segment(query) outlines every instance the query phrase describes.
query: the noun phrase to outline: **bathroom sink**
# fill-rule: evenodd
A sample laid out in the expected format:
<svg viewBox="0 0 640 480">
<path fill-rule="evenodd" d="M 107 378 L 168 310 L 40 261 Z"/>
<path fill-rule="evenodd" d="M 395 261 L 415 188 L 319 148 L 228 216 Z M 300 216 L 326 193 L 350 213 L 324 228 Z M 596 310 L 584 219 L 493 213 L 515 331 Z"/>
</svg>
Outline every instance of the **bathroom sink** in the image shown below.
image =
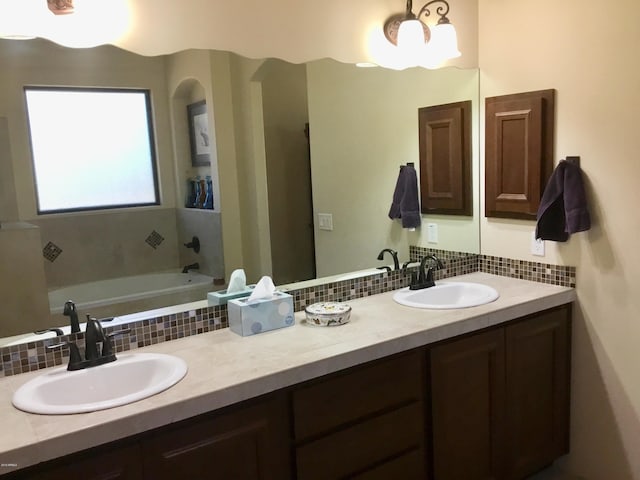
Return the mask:
<svg viewBox="0 0 640 480">
<path fill-rule="evenodd" d="M 499 296 L 498 292 L 493 288 L 482 284 L 466 282 L 439 282 L 434 287 L 418 290 L 411 290 L 407 287 L 397 291 L 393 296 L 394 301 L 400 304 L 407 306 L 426 309 L 449 309 L 466 308 L 486 304 L 496 300 Z"/>
<path fill-rule="evenodd" d="M 65 366 L 43 374 L 22 385 L 14 394 L 12 402 L 16 408 L 32 413 L 52 415 L 82 413 L 111 408 L 131 403 L 156 394 L 173 386 L 183 378 L 187 371 L 187 365 L 182 359 L 170 355 L 151 353 L 118 354 L 118 359 L 114 362 L 83 370 L 67 371 Z"/>
</svg>

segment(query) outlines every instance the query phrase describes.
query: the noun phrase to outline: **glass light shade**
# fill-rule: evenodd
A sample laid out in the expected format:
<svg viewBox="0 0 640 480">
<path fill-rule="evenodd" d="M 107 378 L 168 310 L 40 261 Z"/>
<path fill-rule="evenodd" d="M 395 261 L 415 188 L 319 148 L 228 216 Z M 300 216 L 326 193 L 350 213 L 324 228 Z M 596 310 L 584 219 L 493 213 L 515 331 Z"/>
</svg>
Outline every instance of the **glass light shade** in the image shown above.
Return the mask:
<svg viewBox="0 0 640 480">
<path fill-rule="evenodd" d="M 21 39 L 33 38 L 39 35 L 43 25 L 48 21 L 48 17 L 51 15 L 47 7 L 46 0 L 20 0 L 11 2 L 2 11 L 0 18 L 0 38 Z"/>
<path fill-rule="evenodd" d="M 397 37 L 397 46 L 405 52 L 419 53 L 425 46 L 425 36 L 422 22 L 416 19 L 411 20 L 404 20 L 398 28 Z"/>
<path fill-rule="evenodd" d="M 434 58 L 445 60 L 459 57 L 462 53 L 458 50 L 457 35 L 454 26 L 448 22 L 431 27 L 431 39 L 429 43 L 429 48 Z"/>
</svg>

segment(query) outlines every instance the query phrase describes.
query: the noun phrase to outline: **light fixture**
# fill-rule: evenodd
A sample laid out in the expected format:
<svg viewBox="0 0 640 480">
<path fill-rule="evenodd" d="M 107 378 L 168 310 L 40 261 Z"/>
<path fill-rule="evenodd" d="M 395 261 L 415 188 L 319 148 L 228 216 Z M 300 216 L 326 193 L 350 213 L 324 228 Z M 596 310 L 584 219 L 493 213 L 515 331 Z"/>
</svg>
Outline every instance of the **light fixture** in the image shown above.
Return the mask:
<svg viewBox="0 0 640 480">
<path fill-rule="evenodd" d="M 73 0 L 47 0 L 47 4 L 50 11 L 57 15 L 64 15 L 69 14 L 74 12 Z"/>
<path fill-rule="evenodd" d="M 384 34 L 388 41 L 397 46 L 399 53 L 404 57 L 404 61 L 414 65 L 419 65 L 432 68 L 446 60 L 458 57 L 462 54 L 458 50 L 456 30 L 447 17 L 450 9 L 448 2 L 444 0 L 431 0 L 421 7 L 417 15 L 412 12 L 412 0 L 407 0 L 405 13 L 394 15 L 387 20 L 384 25 Z M 436 24 L 429 27 L 426 20 L 433 14 L 431 8 L 436 4 L 440 4 L 434 11 L 438 18 Z"/>
</svg>

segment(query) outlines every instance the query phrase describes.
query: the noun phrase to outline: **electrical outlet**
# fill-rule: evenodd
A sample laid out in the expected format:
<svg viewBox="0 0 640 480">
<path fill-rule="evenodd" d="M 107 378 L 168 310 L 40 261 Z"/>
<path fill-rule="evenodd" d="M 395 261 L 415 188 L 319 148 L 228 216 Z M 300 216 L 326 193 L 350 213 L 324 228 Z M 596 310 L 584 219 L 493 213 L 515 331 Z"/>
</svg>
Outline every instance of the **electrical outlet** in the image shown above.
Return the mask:
<svg viewBox="0 0 640 480">
<path fill-rule="evenodd" d="M 320 230 L 324 230 L 331 231 L 333 230 L 332 215 L 333 214 L 319 213 L 318 216 L 318 226 Z"/>
<path fill-rule="evenodd" d="M 535 232 L 532 232 L 531 237 L 531 244 L 530 251 L 531 249 L 531 254 L 538 256 L 545 256 L 545 245 L 544 240 L 535 238 Z"/>
</svg>

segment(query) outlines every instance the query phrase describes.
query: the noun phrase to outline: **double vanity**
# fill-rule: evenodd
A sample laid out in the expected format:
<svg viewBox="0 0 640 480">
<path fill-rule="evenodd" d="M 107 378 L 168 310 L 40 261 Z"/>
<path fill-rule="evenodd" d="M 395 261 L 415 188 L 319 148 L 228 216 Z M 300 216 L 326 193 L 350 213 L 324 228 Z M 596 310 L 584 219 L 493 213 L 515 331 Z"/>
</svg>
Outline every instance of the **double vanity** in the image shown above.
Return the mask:
<svg viewBox="0 0 640 480">
<path fill-rule="evenodd" d="M 27 413 L 11 406 L 14 393 L 27 383 L 51 374 L 53 369 L 0 379 L 0 406 L 6 434 L 0 438 L 0 474 L 13 478 L 102 478 L 173 478 L 374 479 L 525 478 L 568 451 L 568 419 L 571 303 L 575 300 L 575 289 L 476 272 L 438 282 L 439 289 L 462 289 L 467 296 L 490 294 L 465 285 L 481 284 L 500 293 L 498 298 L 478 306 L 453 309 L 431 303 L 428 309 L 412 307 L 410 302 L 437 302 L 437 298 L 412 298 L 402 290 L 351 300 L 351 322 L 337 327 L 317 327 L 306 324 L 303 311 L 296 314 L 296 325 L 244 338 L 224 329 L 118 354 L 118 361 L 91 369 L 93 374 L 110 367 L 113 371 L 104 377 L 115 385 L 142 383 L 144 377 L 127 379 L 146 352 L 181 359 L 189 371 L 160 393 L 113 408 L 70 415 L 42 415 Z M 65 396 L 49 398 L 48 403 L 76 403 L 92 385 L 81 381 L 67 385 Z M 56 369 L 60 377 L 79 373 Z"/>
</svg>

